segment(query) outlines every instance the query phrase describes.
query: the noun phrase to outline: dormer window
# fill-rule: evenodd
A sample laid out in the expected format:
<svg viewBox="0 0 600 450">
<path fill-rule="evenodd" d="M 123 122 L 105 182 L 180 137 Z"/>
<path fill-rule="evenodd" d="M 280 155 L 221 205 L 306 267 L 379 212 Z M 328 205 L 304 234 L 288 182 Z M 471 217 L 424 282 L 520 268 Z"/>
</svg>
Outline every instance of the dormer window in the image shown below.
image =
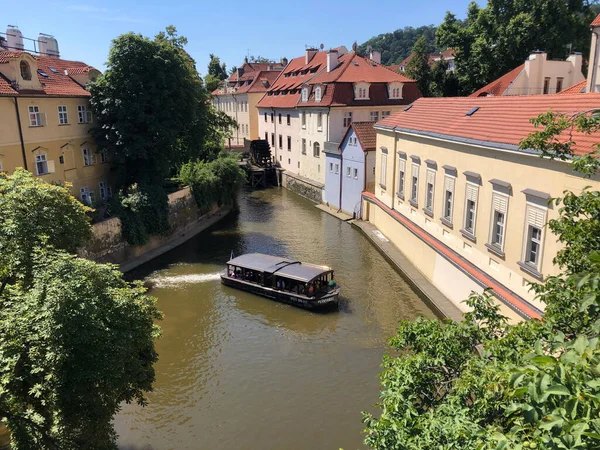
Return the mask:
<svg viewBox="0 0 600 450">
<path fill-rule="evenodd" d="M 308 88 L 304 87 L 301 92 L 301 96 L 302 102 L 307 102 L 308 100 Z"/>
<path fill-rule="evenodd" d="M 316 102 L 320 102 L 322 97 L 322 88 L 319 86 L 318 85 L 315 89 L 315 100 Z"/>
<path fill-rule="evenodd" d="M 21 61 L 20 64 L 20 68 L 21 78 L 24 80 L 31 80 L 31 70 L 29 65 L 30 64 L 25 61 Z"/>
<path fill-rule="evenodd" d="M 388 83 L 388 94 L 390 99 L 402 99 L 402 93 L 403 83 L 395 82 L 393 83 Z"/>
<path fill-rule="evenodd" d="M 354 87 L 355 95 L 355 100 L 369 100 L 369 90 L 370 84 L 368 83 L 362 82 L 360 83 L 355 83 Z"/>
</svg>

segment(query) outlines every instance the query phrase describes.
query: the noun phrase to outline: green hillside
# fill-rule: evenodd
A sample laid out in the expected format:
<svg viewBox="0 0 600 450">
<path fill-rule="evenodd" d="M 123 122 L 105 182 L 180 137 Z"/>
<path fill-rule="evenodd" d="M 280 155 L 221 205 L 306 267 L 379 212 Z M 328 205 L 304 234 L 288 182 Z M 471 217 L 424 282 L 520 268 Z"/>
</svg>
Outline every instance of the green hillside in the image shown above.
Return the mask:
<svg viewBox="0 0 600 450">
<path fill-rule="evenodd" d="M 374 50 L 381 52 L 382 56 L 381 61 L 384 65 L 398 64 L 409 55 L 414 44 L 419 37 L 425 35 L 430 47 L 431 52 L 435 51 L 435 35 L 436 27 L 432 25 L 415 28 L 409 26 L 390 33 L 381 34 L 370 39 L 365 42 L 358 47 L 358 52 L 365 55 L 368 53 L 367 48 L 370 44 Z"/>
</svg>

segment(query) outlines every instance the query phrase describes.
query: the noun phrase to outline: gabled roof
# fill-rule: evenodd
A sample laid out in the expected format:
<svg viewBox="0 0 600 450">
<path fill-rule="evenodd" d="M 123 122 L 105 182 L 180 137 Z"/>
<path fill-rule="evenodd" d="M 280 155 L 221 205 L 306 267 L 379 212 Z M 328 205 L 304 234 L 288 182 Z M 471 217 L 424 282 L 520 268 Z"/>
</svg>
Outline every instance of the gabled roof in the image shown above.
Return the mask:
<svg viewBox="0 0 600 450">
<path fill-rule="evenodd" d="M 427 137 L 441 138 L 459 142 L 469 143 L 494 148 L 504 148 L 516 151 L 521 140 L 536 129 L 529 120 L 549 111 L 571 115 L 600 108 L 600 92 L 586 94 L 481 97 L 421 98 L 414 102 L 410 108 L 393 114 L 378 122 L 376 128 L 395 129 L 400 132 L 411 133 Z M 600 140 L 600 134 L 590 135 L 574 132 L 573 137 L 575 144 L 573 149 L 576 154 L 589 153 Z M 466 113 L 478 108 L 472 115 L 467 117 Z M 569 137 L 565 135 L 561 140 L 566 141 Z"/>
<path fill-rule="evenodd" d="M 212 92 L 213 96 L 250 93 L 257 93 L 266 92 L 280 73 L 282 69 L 281 63 L 244 63 L 242 76 L 238 76 L 238 71 L 234 72 L 229 78 L 221 83 L 219 87 Z M 220 92 L 223 85 L 235 90 L 228 92 Z"/>
<path fill-rule="evenodd" d="M 524 64 L 521 65 L 492 82 L 484 86 L 476 91 L 469 96 L 472 97 L 477 97 L 489 95 L 496 96 L 501 96 L 505 92 L 524 69 Z"/>
<path fill-rule="evenodd" d="M 347 136 L 351 133 L 353 129 L 355 133 L 363 151 L 365 152 L 372 151 L 376 150 L 376 131 L 374 127 L 376 122 L 372 121 L 367 122 L 352 122 L 348 128 L 339 146 L 339 148 L 341 151 L 342 145 L 345 141 Z"/>
<path fill-rule="evenodd" d="M 558 93 L 557 95 L 564 95 L 580 93 L 585 93 L 587 80 L 584 80 Z"/>
<path fill-rule="evenodd" d="M 600 14 L 599 13 L 589 26 L 594 27 L 600 26 Z"/>
<path fill-rule="evenodd" d="M 267 93 L 256 106 L 260 107 L 293 108 L 297 106 L 317 106 L 321 107 L 353 105 L 359 106 L 407 104 L 420 96 L 415 82 L 405 76 L 367 58 L 359 56 L 352 52 L 341 55 L 338 60 L 338 65 L 328 73 L 326 62 L 327 52 L 317 52 L 307 65 L 305 55 L 292 60 L 273 84 Z M 371 83 L 370 94 L 370 100 L 355 101 L 352 84 L 361 81 Z M 313 86 L 322 85 L 322 98 L 320 102 L 315 102 L 313 89 L 307 102 L 300 103 L 300 91 L 304 85 Z M 404 83 L 403 94 L 403 99 L 395 100 L 389 99 L 384 84 L 393 82 Z"/>
<path fill-rule="evenodd" d="M 35 91 L 26 91 L 13 88 L 5 78 L 0 77 L 0 95 L 29 95 L 33 94 L 38 95 L 78 97 L 89 97 L 90 93 L 72 78 L 67 74 L 84 74 L 96 69 L 82 62 L 63 60 L 63 59 L 32 55 L 27 52 L 0 50 L 0 64 L 4 64 L 22 56 L 23 52 L 36 60 L 38 67 L 37 77 L 43 89 Z M 43 71 L 47 76 L 42 75 L 39 70 Z"/>
</svg>

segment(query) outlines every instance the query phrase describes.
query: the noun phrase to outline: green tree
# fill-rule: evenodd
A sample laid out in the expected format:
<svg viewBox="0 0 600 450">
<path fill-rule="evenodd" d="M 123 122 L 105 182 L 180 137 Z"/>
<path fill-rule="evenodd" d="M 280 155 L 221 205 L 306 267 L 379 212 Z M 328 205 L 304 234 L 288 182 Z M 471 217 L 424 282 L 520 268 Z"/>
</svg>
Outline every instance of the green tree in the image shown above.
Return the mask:
<svg viewBox="0 0 600 450">
<path fill-rule="evenodd" d="M 0 296 L 7 284 L 20 280 L 28 285 L 32 278 L 32 262 L 35 249 L 45 245 L 71 252 L 84 243 L 91 235 L 90 221 L 86 214 L 90 210 L 72 196 L 67 186 L 61 186 L 46 183 L 29 172 L 18 168 L 11 176 L 0 172 Z"/>
<path fill-rule="evenodd" d="M 568 192 L 563 199 L 555 199 L 561 217 L 550 221 L 548 226 L 564 246 L 555 259 L 563 273 L 532 286 L 538 297 L 546 306 L 542 321 L 532 320 L 514 325 L 508 325 L 488 295 L 474 295 L 466 302 L 473 309 L 461 323 L 441 322 L 420 319 L 415 322 L 402 322 L 397 334 L 391 341 L 392 347 L 400 352 L 400 356 L 385 356 L 379 417 L 367 414 L 363 417 L 367 427 L 366 443 L 375 449 L 523 449 L 527 448 L 568 449 L 600 448 L 600 348 L 597 343 L 600 332 L 600 252 L 598 248 L 598 229 L 600 217 L 595 199 L 599 194 L 586 190 L 580 196 Z M 597 163 L 588 156 L 573 155 L 573 142 L 560 137 L 568 129 L 573 128 L 582 133 L 596 133 L 598 129 L 597 111 L 590 111 L 575 117 L 548 113 L 532 120 L 540 129 L 522 141 L 522 148 L 533 149 L 550 158 L 571 159 L 575 168 L 590 176 L 596 173 Z"/>
<path fill-rule="evenodd" d="M 540 49 L 548 52 L 549 58 L 564 59 L 568 54 L 569 48 L 588 54 L 590 40 L 589 25 L 594 15 L 587 1 L 579 0 L 566 2 L 561 0 L 490 0 L 483 9 L 473 2 L 469 5 L 465 22 L 457 20 L 455 15 L 449 12 L 436 32 L 437 46 L 454 48 L 456 55 L 456 69 L 461 88 L 461 94 L 468 94 L 522 64 L 532 50 Z"/>
<path fill-rule="evenodd" d="M 222 81 L 228 78 L 228 74 L 226 68 L 226 64 L 220 62 L 220 58 L 211 53 L 209 56 L 210 58 L 208 65 L 208 75 L 211 75 Z"/>
<path fill-rule="evenodd" d="M 412 57 L 406 67 L 405 72 L 408 77 L 415 80 L 418 88 L 423 96 L 427 97 L 431 96 L 431 88 L 432 76 L 431 67 L 429 63 L 429 58 L 431 50 L 425 37 L 421 36 L 416 42 L 412 50 Z"/>
<path fill-rule="evenodd" d="M 395 32 L 381 34 L 370 39 L 365 42 L 358 47 L 358 53 L 362 55 L 368 55 L 368 47 L 370 46 L 374 49 L 381 52 L 381 58 L 382 64 L 387 65 L 399 64 L 407 57 L 411 54 L 412 49 L 416 42 L 421 36 L 425 36 L 429 47 L 433 49 L 435 45 L 435 36 L 436 28 L 432 25 L 415 28 L 407 27 L 393 31 Z"/>
<path fill-rule="evenodd" d="M 441 59 L 436 61 L 431 69 L 431 81 L 429 89 L 432 96 L 444 97 L 457 96 L 459 92 L 459 88 L 458 79 L 454 70 L 449 70 L 449 60 Z"/>
</svg>

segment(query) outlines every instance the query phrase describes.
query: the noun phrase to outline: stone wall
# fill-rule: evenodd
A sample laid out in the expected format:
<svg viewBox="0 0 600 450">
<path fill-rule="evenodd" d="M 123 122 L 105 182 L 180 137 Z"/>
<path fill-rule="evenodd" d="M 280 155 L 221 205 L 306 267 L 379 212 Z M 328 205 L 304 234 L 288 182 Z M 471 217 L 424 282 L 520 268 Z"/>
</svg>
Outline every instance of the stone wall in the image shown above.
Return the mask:
<svg viewBox="0 0 600 450">
<path fill-rule="evenodd" d="M 169 195 L 169 221 L 172 232 L 167 236 L 152 236 L 146 244 L 141 246 L 132 246 L 123 240 L 121 229 L 121 222 L 119 218 L 112 218 L 93 225 L 93 236 L 89 243 L 78 251 L 78 255 L 98 262 L 108 262 L 120 265 L 121 270 L 126 272 L 152 259 L 181 244 L 218 221 L 231 210 L 227 207 L 219 207 L 215 205 L 207 212 L 203 214 L 199 211 L 189 189 L 185 188 Z"/>
<path fill-rule="evenodd" d="M 282 186 L 318 204 L 323 203 L 324 185 L 289 172 L 282 172 Z"/>
</svg>

